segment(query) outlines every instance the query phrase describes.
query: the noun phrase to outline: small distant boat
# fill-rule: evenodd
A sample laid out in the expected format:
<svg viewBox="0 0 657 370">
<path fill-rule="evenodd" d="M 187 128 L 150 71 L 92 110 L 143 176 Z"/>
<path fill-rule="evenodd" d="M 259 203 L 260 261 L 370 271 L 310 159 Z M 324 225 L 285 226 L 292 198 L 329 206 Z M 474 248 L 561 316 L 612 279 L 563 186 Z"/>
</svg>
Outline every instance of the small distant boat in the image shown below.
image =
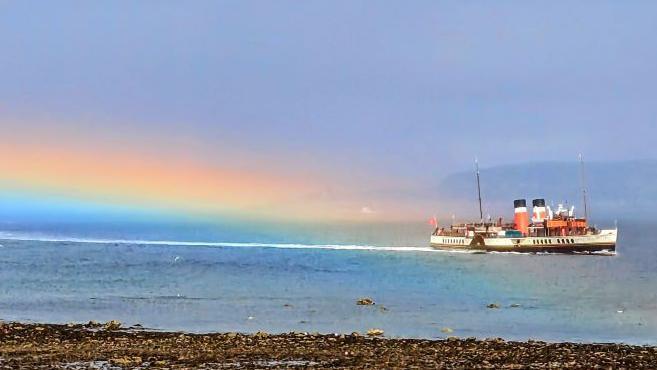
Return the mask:
<svg viewBox="0 0 657 370">
<path fill-rule="evenodd" d="M 530 220 L 525 199 L 514 200 L 514 223 L 503 223 L 501 217 L 495 222 L 483 222 L 483 213 L 481 205 L 481 196 L 478 163 L 476 167 L 476 174 L 481 222 L 453 224 L 448 228 L 440 228 L 434 220 L 435 229 L 431 236 L 430 243 L 433 248 L 452 250 L 468 250 L 489 252 L 552 253 L 615 253 L 618 229 L 598 229 L 589 225 L 587 218 L 586 188 L 584 187 L 583 162 L 580 157 L 582 164 L 582 189 L 585 217 L 579 218 L 575 216 L 573 205 L 569 210 L 560 203 L 555 211 L 545 204 L 545 199 L 533 199 L 532 204 L 532 215 Z"/>
</svg>

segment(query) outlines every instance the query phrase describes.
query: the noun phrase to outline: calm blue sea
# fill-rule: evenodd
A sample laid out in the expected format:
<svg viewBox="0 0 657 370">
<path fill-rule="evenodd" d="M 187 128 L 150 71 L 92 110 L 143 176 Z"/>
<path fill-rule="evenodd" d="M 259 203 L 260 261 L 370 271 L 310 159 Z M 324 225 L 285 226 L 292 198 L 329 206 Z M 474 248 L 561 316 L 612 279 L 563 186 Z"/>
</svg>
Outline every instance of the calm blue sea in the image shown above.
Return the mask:
<svg viewBox="0 0 657 370">
<path fill-rule="evenodd" d="M 0 234 L 0 321 L 75 322 L 119 320 L 128 325 L 139 323 L 153 329 L 199 332 L 231 331 L 250 332 L 363 332 L 371 328 L 382 328 L 389 337 L 441 338 L 447 335 L 595 342 L 657 343 L 657 227 L 620 224 L 619 252 L 616 256 L 477 254 L 432 251 L 427 245 L 429 231 L 425 225 L 354 225 L 347 227 L 306 227 L 295 232 L 293 227 L 278 234 L 253 227 L 231 228 L 204 225 L 83 223 L 79 224 L 2 224 Z M 368 307 L 355 305 L 358 297 L 371 296 L 378 304 Z M 499 303 L 500 309 L 487 309 L 488 303 Z M 454 331 L 450 335 L 440 331 L 447 327 Z"/>
</svg>

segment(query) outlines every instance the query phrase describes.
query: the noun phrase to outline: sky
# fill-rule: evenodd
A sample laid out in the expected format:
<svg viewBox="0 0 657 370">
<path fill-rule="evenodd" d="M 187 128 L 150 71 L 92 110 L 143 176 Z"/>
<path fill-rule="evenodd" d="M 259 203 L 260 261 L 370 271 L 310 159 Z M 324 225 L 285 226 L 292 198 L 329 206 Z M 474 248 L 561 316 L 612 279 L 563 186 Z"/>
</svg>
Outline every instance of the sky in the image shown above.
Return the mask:
<svg viewBox="0 0 657 370">
<path fill-rule="evenodd" d="M 470 170 L 476 156 L 484 167 L 532 161 L 576 160 L 578 152 L 595 161 L 657 158 L 653 137 L 657 134 L 657 20 L 657 3 L 650 1 L 552 1 L 536 2 L 514 1 L 237 1 L 166 1 L 0 1 L 0 204 L 25 211 L 53 203 L 60 214 L 86 207 L 102 212 L 112 206 L 192 215 L 321 221 L 418 220 L 436 211 L 442 201 L 416 196 L 453 172 Z"/>
</svg>

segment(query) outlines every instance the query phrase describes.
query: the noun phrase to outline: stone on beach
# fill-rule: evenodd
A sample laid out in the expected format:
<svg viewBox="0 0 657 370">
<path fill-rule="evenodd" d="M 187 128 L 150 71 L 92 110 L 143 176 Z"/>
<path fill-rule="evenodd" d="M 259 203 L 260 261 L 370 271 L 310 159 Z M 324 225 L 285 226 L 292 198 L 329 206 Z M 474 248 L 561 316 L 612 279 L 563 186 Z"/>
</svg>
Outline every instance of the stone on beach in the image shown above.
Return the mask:
<svg viewBox="0 0 657 370">
<path fill-rule="evenodd" d="M 367 334 L 369 336 L 380 336 L 384 334 L 384 331 L 381 329 L 374 328 L 369 330 L 368 329 Z"/>
<path fill-rule="evenodd" d="M 111 320 L 104 325 L 104 329 L 108 331 L 117 330 L 121 328 L 121 322 L 120 322 L 116 320 Z"/>
<path fill-rule="evenodd" d="M 134 357 L 127 357 L 109 359 L 111 364 L 124 367 L 139 365 L 143 362 L 142 361 L 141 357 L 136 356 Z"/>
</svg>

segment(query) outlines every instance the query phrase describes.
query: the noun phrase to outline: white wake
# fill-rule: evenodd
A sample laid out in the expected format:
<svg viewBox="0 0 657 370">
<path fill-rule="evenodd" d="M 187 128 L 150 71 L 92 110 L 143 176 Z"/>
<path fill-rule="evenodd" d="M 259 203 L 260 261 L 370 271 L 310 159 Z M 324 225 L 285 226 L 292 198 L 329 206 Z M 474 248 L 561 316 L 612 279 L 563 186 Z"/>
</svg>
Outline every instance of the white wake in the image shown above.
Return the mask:
<svg viewBox="0 0 657 370">
<path fill-rule="evenodd" d="M 56 242 L 102 244 L 141 245 L 164 246 L 182 246 L 215 247 L 250 248 L 305 249 L 336 250 L 388 251 L 401 252 L 447 252 L 468 253 L 471 251 L 447 251 L 434 249 L 428 246 L 424 247 L 414 246 L 385 246 L 363 245 L 333 244 L 307 244 L 285 243 L 266 243 L 244 242 L 209 242 L 187 241 L 163 240 L 149 240 L 115 239 L 85 238 L 50 236 L 27 234 L 18 234 L 4 233 L 0 232 L 0 240 L 23 241 Z"/>
</svg>

